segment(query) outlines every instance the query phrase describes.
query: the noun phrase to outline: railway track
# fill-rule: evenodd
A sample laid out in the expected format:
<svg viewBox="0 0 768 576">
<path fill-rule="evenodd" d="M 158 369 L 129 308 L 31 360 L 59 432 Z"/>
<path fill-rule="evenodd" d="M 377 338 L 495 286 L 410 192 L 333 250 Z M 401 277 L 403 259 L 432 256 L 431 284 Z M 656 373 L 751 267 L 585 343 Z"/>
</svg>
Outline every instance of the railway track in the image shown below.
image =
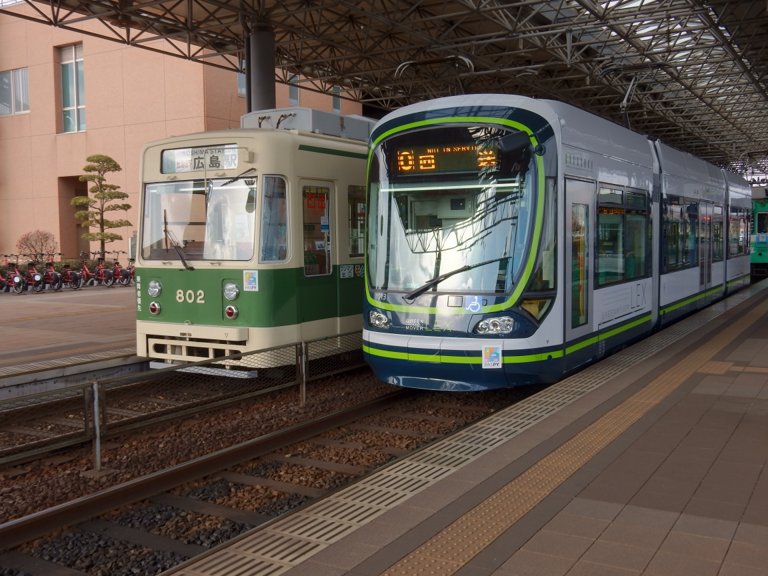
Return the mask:
<svg viewBox="0 0 768 576">
<path fill-rule="evenodd" d="M 286 388 L 299 388 L 302 403 L 306 400 L 307 382 L 360 369 L 364 365 L 359 353 L 342 353 L 323 358 L 309 360 L 300 372 L 298 365 L 287 365 L 259 370 L 257 376 L 246 378 L 227 377 L 228 372 L 211 365 L 209 360 L 157 369 L 131 370 L 124 366 L 80 373 L 80 384 L 52 388 L 36 394 L 29 394 L 0 399 L 0 466 L 22 463 L 60 449 L 79 446 L 92 442 L 96 436 L 99 441 L 136 429 L 149 426 L 165 420 L 177 419 L 219 408 Z M 286 348 L 286 358 L 294 359 L 294 351 Z"/>
<path fill-rule="evenodd" d="M 270 433 L 119 484 L 66 503 L 0 524 L 0 541 L 6 552 L 0 553 L 0 574 L 49 574 L 56 570 L 72 570 L 60 573 L 117 576 L 124 574 L 157 574 L 207 550 L 331 492 L 393 460 L 460 429 L 532 392 L 509 391 L 483 395 L 448 395 L 392 390 L 384 396 L 335 412 L 284 425 Z"/>
<path fill-rule="evenodd" d="M 285 387 L 296 386 L 292 380 L 243 381 L 202 375 L 179 374 L 171 370 L 166 372 L 149 371 L 111 380 L 95 393 L 90 383 L 67 387 L 37 395 L 27 395 L 3 403 L 3 417 L 0 426 L 0 466 L 22 463 L 60 450 L 90 444 L 93 440 L 93 431 L 96 417 L 94 413 L 94 394 L 99 394 L 101 405 L 98 419 L 101 426 L 100 435 L 105 439 L 166 420 L 178 419 L 245 400 L 256 395 L 270 393 Z"/>
</svg>

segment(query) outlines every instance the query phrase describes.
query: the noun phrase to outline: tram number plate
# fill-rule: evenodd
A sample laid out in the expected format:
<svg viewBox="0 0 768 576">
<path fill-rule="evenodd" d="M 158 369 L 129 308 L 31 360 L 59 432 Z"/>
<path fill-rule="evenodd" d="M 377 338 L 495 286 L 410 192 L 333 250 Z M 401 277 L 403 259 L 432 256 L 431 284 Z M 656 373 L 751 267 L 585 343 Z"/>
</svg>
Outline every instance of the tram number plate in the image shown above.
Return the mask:
<svg viewBox="0 0 768 576">
<path fill-rule="evenodd" d="M 176 291 L 176 301 L 180 303 L 184 303 L 205 304 L 205 295 L 204 290 L 184 290 L 180 289 Z"/>
</svg>

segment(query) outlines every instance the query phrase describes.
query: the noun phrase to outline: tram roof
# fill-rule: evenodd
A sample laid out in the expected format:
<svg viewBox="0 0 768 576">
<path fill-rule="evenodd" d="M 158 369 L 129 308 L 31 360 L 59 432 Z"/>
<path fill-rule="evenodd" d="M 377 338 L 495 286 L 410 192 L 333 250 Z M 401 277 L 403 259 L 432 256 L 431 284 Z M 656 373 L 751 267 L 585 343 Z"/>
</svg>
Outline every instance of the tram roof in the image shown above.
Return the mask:
<svg viewBox="0 0 768 576">
<path fill-rule="evenodd" d="M 34 10 L 24 10 L 24 18 L 240 72 L 247 30 L 267 24 L 275 31 L 277 81 L 287 83 L 298 73 L 305 88 L 330 94 L 338 85 L 344 96 L 385 111 L 428 98 L 463 93 L 513 93 L 568 102 L 750 177 L 750 169 L 763 176 L 768 175 L 768 0 L 331 0 L 102 0 L 98 1 L 66 0 L 15 3 L 0 0 L 0 13 L 19 16 L 18 4 L 29 4 Z M 100 22 L 100 31 L 93 32 L 92 22 Z"/>
</svg>

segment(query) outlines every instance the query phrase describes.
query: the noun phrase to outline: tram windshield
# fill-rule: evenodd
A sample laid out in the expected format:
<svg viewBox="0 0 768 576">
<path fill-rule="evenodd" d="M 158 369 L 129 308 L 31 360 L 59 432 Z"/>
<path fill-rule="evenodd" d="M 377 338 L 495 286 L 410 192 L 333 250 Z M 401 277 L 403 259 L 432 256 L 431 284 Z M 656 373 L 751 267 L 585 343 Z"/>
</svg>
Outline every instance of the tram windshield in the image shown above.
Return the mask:
<svg viewBox="0 0 768 576">
<path fill-rule="evenodd" d="M 188 261 L 203 260 L 251 260 L 254 254 L 254 233 L 256 194 L 256 187 L 253 180 L 235 179 L 194 180 L 146 184 L 144 191 L 143 222 L 141 243 L 142 257 L 149 260 L 181 260 L 186 266 Z"/>
<path fill-rule="evenodd" d="M 370 286 L 374 289 L 406 292 L 407 299 L 429 290 L 443 292 L 502 293 L 510 291 L 521 274 L 532 228 L 536 174 L 536 163 L 530 140 L 526 133 L 487 126 L 455 126 L 427 129 L 390 138 L 376 148 L 369 177 L 368 270 Z"/>
</svg>

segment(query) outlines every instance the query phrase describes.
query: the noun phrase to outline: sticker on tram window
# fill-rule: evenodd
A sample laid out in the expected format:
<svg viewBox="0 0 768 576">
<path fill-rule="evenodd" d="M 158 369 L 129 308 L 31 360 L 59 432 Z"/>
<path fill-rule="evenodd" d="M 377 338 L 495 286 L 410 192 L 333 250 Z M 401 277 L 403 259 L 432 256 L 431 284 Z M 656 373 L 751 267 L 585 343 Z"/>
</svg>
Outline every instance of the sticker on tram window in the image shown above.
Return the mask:
<svg viewBox="0 0 768 576">
<path fill-rule="evenodd" d="M 465 310 L 472 313 L 476 313 L 480 311 L 483 305 L 483 301 L 477 296 L 468 295 L 464 297 L 465 305 Z"/>
<path fill-rule="evenodd" d="M 243 270 L 243 287 L 244 291 L 259 291 L 258 280 L 258 270 Z"/>
<path fill-rule="evenodd" d="M 354 266 L 351 264 L 344 265 L 339 265 L 339 277 L 343 279 L 352 278 L 354 275 Z"/>
<path fill-rule="evenodd" d="M 482 353 L 482 369 L 497 369 L 502 367 L 502 347 L 499 345 L 489 345 L 483 346 Z"/>
</svg>

